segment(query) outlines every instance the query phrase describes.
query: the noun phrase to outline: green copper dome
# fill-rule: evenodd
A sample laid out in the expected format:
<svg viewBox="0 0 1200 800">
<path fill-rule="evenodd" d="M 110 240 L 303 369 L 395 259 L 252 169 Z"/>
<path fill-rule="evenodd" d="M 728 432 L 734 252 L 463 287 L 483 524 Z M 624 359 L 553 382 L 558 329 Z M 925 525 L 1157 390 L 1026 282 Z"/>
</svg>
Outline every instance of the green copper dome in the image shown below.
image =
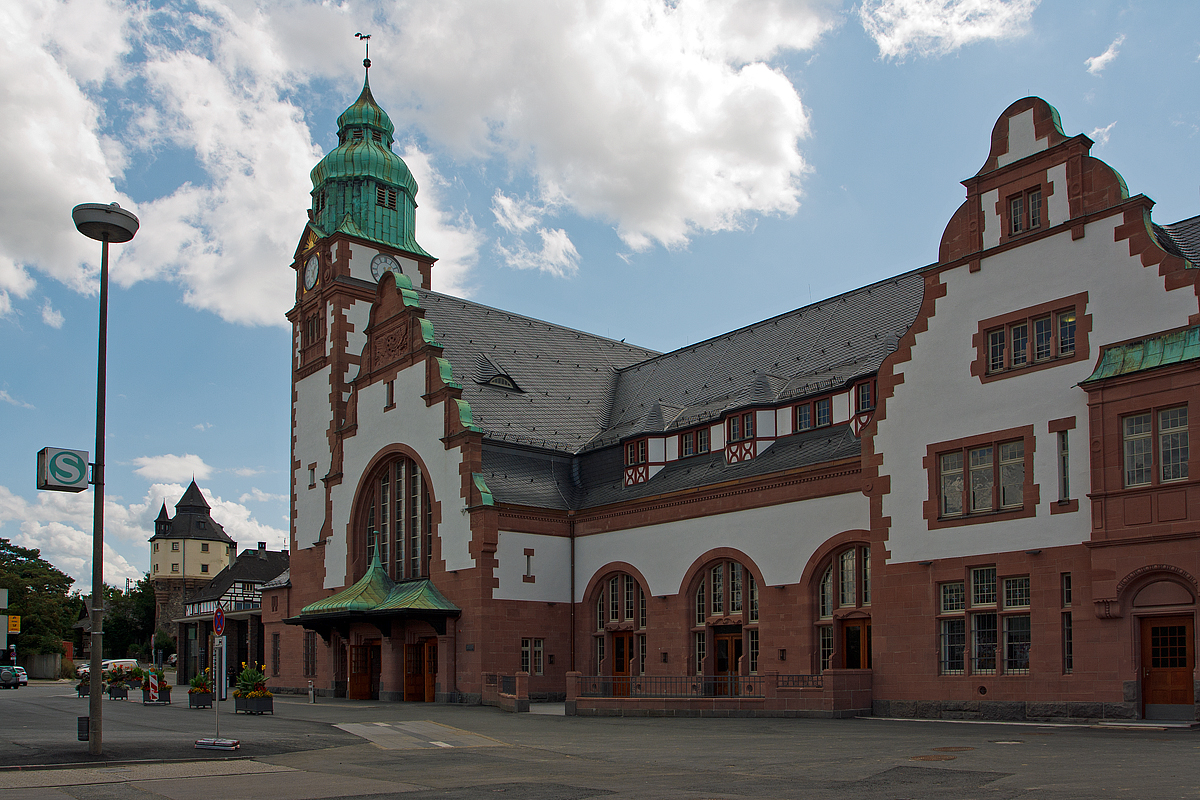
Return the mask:
<svg viewBox="0 0 1200 800">
<path fill-rule="evenodd" d="M 405 162 L 392 151 L 394 126 L 388 115 L 374 100 L 366 79 L 360 97 L 338 117 L 339 145 L 325 156 L 311 171 L 313 206 L 313 221 L 320 230 L 331 231 L 344 228 L 347 215 L 363 237 L 423 256 L 429 256 L 415 241 L 415 196 L 419 188 Z"/>
</svg>

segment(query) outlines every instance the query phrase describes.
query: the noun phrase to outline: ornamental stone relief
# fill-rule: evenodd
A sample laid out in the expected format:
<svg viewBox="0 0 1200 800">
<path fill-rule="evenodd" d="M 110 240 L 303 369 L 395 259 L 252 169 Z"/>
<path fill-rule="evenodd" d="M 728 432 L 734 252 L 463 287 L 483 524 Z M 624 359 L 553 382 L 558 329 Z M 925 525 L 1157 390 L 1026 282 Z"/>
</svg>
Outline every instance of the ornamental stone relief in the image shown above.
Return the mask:
<svg viewBox="0 0 1200 800">
<path fill-rule="evenodd" d="M 408 335 L 407 326 L 401 325 L 382 333 L 375 338 L 374 351 L 374 367 L 379 368 L 396 361 L 408 351 Z"/>
</svg>

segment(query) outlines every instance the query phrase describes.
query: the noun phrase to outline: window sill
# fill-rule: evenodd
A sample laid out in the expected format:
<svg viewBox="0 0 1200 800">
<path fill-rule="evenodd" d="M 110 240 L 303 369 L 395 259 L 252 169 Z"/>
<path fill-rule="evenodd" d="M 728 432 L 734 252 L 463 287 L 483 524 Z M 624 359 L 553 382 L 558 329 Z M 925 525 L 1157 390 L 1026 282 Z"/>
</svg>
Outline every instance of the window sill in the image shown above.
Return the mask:
<svg viewBox="0 0 1200 800">
<path fill-rule="evenodd" d="M 1050 511 L 1051 515 L 1077 512 L 1079 509 L 1079 503 L 1078 499 L 1073 499 L 1069 500 L 1062 500 L 1054 502 L 1050 506 Z"/>
<path fill-rule="evenodd" d="M 929 529 L 947 528 L 992 522 L 998 522 L 1032 517 L 1036 515 L 1035 505 L 1031 503 L 1019 508 L 1005 509 L 1000 511 L 978 512 L 959 516 L 941 517 L 929 520 Z"/>
</svg>

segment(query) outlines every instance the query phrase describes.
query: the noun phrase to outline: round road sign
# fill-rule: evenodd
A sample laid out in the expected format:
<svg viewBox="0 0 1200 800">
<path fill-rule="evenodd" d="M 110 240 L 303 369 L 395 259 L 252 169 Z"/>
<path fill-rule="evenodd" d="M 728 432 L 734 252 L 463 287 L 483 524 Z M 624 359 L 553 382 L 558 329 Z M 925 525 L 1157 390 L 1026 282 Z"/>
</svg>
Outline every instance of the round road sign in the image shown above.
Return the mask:
<svg viewBox="0 0 1200 800">
<path fill-rule="evenodd" d="M 215 635 L 219 636 L 223 634 L 225 626 L 225 614 L 222 607 L 218 605 L 215 611 L 213 623 Z"/>
</svg>

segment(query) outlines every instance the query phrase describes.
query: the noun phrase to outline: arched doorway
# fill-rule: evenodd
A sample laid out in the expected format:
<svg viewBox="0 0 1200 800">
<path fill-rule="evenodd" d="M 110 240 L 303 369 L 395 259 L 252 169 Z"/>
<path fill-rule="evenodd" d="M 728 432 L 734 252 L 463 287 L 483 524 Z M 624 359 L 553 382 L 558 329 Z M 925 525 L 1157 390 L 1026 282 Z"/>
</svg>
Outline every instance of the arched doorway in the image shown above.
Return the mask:
<svg viewBox="0 0 1200 800">
<path fill-rule="evenodd" d="M 1179 720 L 1195 720 L 1194 672 L 1196 664 L 1195 643 L 1195 597 L 1191 589 L 1171 577 L 1160 576 L 1159 580 L 1151 580 L 1138 589 L 1132 600 L 1132 609 L 1138 641 L 1141 711 L 1144 719 Z"/>
</svg>

